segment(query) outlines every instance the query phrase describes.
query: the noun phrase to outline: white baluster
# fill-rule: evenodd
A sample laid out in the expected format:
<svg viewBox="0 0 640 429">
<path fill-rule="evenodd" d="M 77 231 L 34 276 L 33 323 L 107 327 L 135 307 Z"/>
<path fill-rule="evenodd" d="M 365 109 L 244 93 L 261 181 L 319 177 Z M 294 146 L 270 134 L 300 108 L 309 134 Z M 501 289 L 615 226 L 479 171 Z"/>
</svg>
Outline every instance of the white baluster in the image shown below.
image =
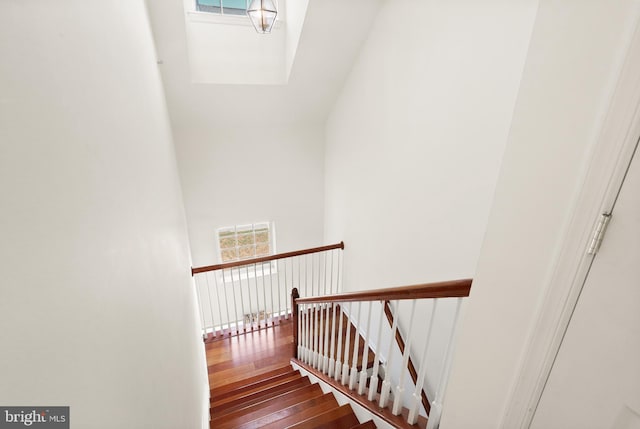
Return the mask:
<svg viewBox="0 0 640 429">
<path fill-rule="evenodd" d="M 236 299 L 234 278 L 233 275 L 233 269 L 234 268 L 230 269 L 231 279 L 231 290 L 233 298 L 234 304 L 235 315 L 236 335 L 238 335 L 239 331 L 239 327 L 238 308 Z M 244 315 L 244 302 L 242 298 L 242 291 L 240 286 L 241 300 L 242 311 Z M 243 322 L 243 328 L 246 332 L 246 328 Z M 240 274 L 239 272 L 238 270 L 238 274 Z"/>
<path fill-rule="evenodd" d="M 305 263 L 304 277 L 305 279 L 305 296 L 313 296 L 312 290 L 310 295 L 309 293 L 308 284 L 308 255 L 304 255 Z"/>
<path fill-rule="evenodd" d="M 335 368 L 335 351 L 336 329 L 336 305 L 335 301 L 332 305 L 332 314 L 331 333 L 331 337 L 330 354 L 327 369 L 327 374 L 329 377 L 333 377 Z"/>
<path fill-rule="evenodd" d="M 244 317 L 247 313 L 244 306 L 244 299 L 243 295 L 241 274 L 240 267 L 238 267 L 239 283 L 240 298 L 243 318 L 243 328 L 246 333 L 247 329 L 246 324 L 244 321 Z M 250 286 L 248 283 L 248 290 L 249 310 L 250 314 L 252 312 L 252 308 L 251 295 Z M 251 314 L 249 317 L 249 323 L 251 324 L 251 328 L 253 328 L 252 319 Z M 233 268 L 232 270 L 232 282 L 233 280 Z M 247 282 L 248 280 L 248 270 L 247 272 Z M 238 322 L 236 320 L 236 325 Z M 234 288 L 235 290 L 235 285 Z"/>
<path fill-rule="evenodd" d="M 346 386 L 349 376 L 349 352 L 350 344 L 351 324 L 352 310 L 353 306 L 351 302 L 349 302 L 349 313 L 347 318 L 345 327 L 346 335 L 344 355 L 343 362 L 341 383 Z"/>
<path fill-rule="evenodd" d="M 380 408 L 386 408 L 388 400 L 390 395 L 391 385 L 390 368 L 392 368 L 393 356 L 393 346 L 394 344 L 398 326 L 398 320 L 399 318 L 396 314 L 393 319 L 391 334 L 387 356 L 387 360 L 385 366 L 385 379 L 383 380 L 379 404 Z M 395 308 L 399 308 L 399 301 L 398 303 Z"/>
<path fill-rule="evenodd" d="M 319 351 L 319 331 L 320 327 L 318 321 L 319 317 L 318 304 L 315 304 L 314 321 L 314 329 L 313 333 L 314 339 L 314 344 L 313 367 L 318 369 Z"/>
<path fill-rule="evenodd" d="M 222 316 L 221 305 L 221 303 L 219 293 L 219 287 L 217 279 L 218 275 L 218 272 L 214 271 L 213 273 L 214 277 L 214 286 L 216 294 L 216 298 L 218 306 L 218 309 L 220 317 L 220 327 L 221 335 L 224 336 L 224 324 Z"/>
<path fill-rule="evenodd" d="M 354 346 L 351 371 L 349 378 L 349 389 L 354 391 L 358 373 L 357 368 L 357 361 L 359 345 L 359 332 L 360 322 L 362 310 L 361 301 L 358 301 L 358 313 L 356 325 L 354 326 L 355 332 L 354 342 L 353 346 Z"/>
<path fill-rule="evenodd" d="M 313 325 L 313 304 L 308 304 L 306 312 L 307 321 L 306 326 L 307 324 L 307 352 L 306 363 L 311 365 L 312 361 L 313 353 L 313 337 L 312 333 Z"/>
<path fill-rule="evenodd" d="M 319 296 L 320 294 L 318 289 L 318 293 L 315 293 L 314 281 L 315 279 L 315 265 L 314 261 L 313 254 L 309 254 L 309 258 L 311 259 L 311 292 L 312 296 Z"/>
<path fill-rule="evenodd" d="M 324 350 L 324 356 L 322 366 L 322 370 L 325 374 L 328 373 L 329 359 L 329 339 L 330 319 L 329 315 L 330 304 L 325 304 L 326 313 L 325 322 Z"/>
<path fill-rule="evenodd" d="M 317 278 L 318 292 L 317 292 L 319 296 L 324 295 L 324 291 L 322 290 L 321 275 L 321 257 L 320 253 L 316 253 L 317 259 L 317 268 L 318 266 L 317 273 L 318 277 Z"/>
<path fill-rule="evenodd" d="M 303 333 L 302 326 L 302 315 L 303 305 L 297 305 L 298 312 L 297 327 L 297 359 L 302 360 L 303 353 L 302 348 L 303 340 L 302 331 Z"/>
<path fill-rule="evenodd" d="M 227 321 L 227 327 L 229 335 L 231 335 L 231 315 L 229 311 L 229 302 L 227 292 L 226 280 L 225 277 L 224 270 L 225 269 L 221 270 L 222 276 L 222 280 L 224 293 L 226 309 Z"/>
<path fill-rule="evenodd" d="M 289 287 L 287 284 L 287 261 L 286 259 L 283 261 L 284 265 L 284 286 L 285 296 L 289 295 Z M 289 300 L 285 298 L 284 305 L 284 317 L 285 319 L 289 319 Z M 290 310 L 293 311 L 293 309 Z"/>
<path fill-rule="evenodd" d="M 289 289 L 291 290 L 295 287 L 297 287 L 299 291 L 299 293 L 302 293 L 302 288 L 301 290 L 300 284 L 296 285 L 295 285 L 293 261 L 287 258 L 286 260 L 288 261 L 290 260 L 291 272 L 291 285 Z M 285 305 L 285 310 L 287 311 L 287 315 L 289 310 L 287 306 L 288 304 Z M 286 271 L 286 267 L 285 265 L 285 269 Z M 290 310 L 293 311 L 293 309 Z"/>
<path fill-rule="evenodd" d="M 457 298 L 456 308 L 453 319 L 454 321 L 450 334 L 444 361 L 444 367 L 434 395 L 434 398 L 431 404 L 431 411 L 427 426 L 428 429 L 434 429 L 438 428 L 442 411 L 443 397 L 444 390 L 446 387 L 450 373 L 451 362 L 452 358 L 454 339 L 456 335 L 459 313 L 462 302 L 462 298 Z"/>
<path fill-rule="evenodd" d="M 339 317 L 339 327 L 337 341 L 337 347 L 336 360 L 334 370 L 334 378 L 336 381 L 340 381 L 341 369 L 342 369 L 341 357 L 343 338 L 342 331 L 343 333 L 343 321 L 344 317 L 343 304 L 338 302 L 338 306 L 340 310 L 338 317 Z"/>
<path fill-rule="evenodd" d="M 377 387 L 379 382 L 378 376 L 379 372 L 379 362 L 380 360 L 379 351 L 381 347 L 382 322 L 385 316 L 384 311 L 384 301 L 380 301 L 381 311 L 379 317 L 378 324 L 377 337 L 375 345 L 376 349 L 375 353 L 374 364 L 372 371 L 372 375 L 370 379 L 370 383 L 368 395 L 368 400 L 373 401 L 375 397 L 377 391 Z"/>
<path fill-rule="evenodd" d="M 258 320 L 260 320 L 260 311 L 263 311 L 262 315 L 264 323 L 264 327 L 267 328 L 267 288 L 264 283 L 264 264 L 262 261 L 260 264 L 260 283 L 262 283 L 262 305 L 263 303 L 262 310 L 258 307 Z M 255 276 L 256 282 L 256 289 L 258 286 L 258 275 Z M 255 267 L 253 270 L 255 275 Z M 257 324 L 260 325 L 260 323 Z"/>
<path fill-rule="evenodd" d="M 279 321 L 282 314 L 281 298 L 283 292 L 280 283 L 280 271 L 281 273 L 280 267 L 281 263 L 280 260 L 277 260 L 272 263 L 275 264 L 276 270 L 276 282 L 278 301 L 278 313 Z M 284 293 L 286 297 L 285 301 L 289 299 L 285 286 Z M 270 269 L 272 269 L 274 265 L 270 265 Z M 272 275 L 273 278 L 273 272 Z"/>
<path fill-rule="evenodd" d="M 256 328 L 259 329 L 260 327 L 260 310 L 259 295 L 258 280 L 256 270 L 256 266 L 254 263 L 253 266 L 254 275 L 253 277 L 255 285 L 256 314 L 257 321 Z M 251 283 L 249 273 L 249 264 L 246 267 L 247 274 L 247 278 L 249 294 L 251 294 L 251 290 L 250 287 Z M 254 327 L 252 322 L 252 324 L 252 330 Z M 253 316 L 252 319 L 253 321 Z"/>
<path fill-rule="evenodd" d="M 343 275 L 344 264 L 343 257 L 343 252 L 341 249 L 339 252 L 338 264 L 337 277 L 337 286 L 336 293 L 341 293 L 343 290 L 343 286 L 341 282 Z"/>
<path fill-rule="evenodd" d="M 324 275 L 324 282 L 323 280 L 324 288 L 324 294 L 326 295 L 331 293 L 330 290 L 331 289 L 327 290 L 327 253 L 329 252 L 324 252 L 323 255 L 323 259 L 324 263 L 323 265 L 324 271 L 323 269 Z"/>
<path fill-rule="evenodd" d="M 273 262 L 269 261 L 271 262 L 268 262 L 269 266 L 269 276 L 271 303 L 271 317 L 272 327 L 274 324 L 274 319 L 273 315 L 275 307 L 274 304 L 274 300 L 273 295 L 274 291 L 273 286 Z M 263 279 L 264 277 L 264 264 L 263 266 Z M 278 299 L 279 301 L 279 297 L 278 295 Z"/>
<path fill-rule="evenodd" d="M 303 354 L 301 360 L 306 363 L 308 354 L 308 325 L 307 327 L 308 322 L 307 311 L 308 304 L 304 304 L 302 305 L 303 335 Z"/>
<path fill-rule="evenodd" d="M 433 401 L 431 405 L 431 409 L 427 423 L 426 429 L 438 429 L 442 410 L 441 406 L 437 402 Z"/>
<path fill-rule="evenodd" d="M 333 294 L 333 277 L 334 270 L 333 272 L 334 264 L 334 255 L 335 249 L 332 249 L 330 252 L 331 257 L 330 272 L 330 276 L 329 293 L 330 295 Z"/>
<path fill-rule="evenodd" d="M 255 310 L 256 308 L 255 313 L 252 317 L 252 330 L 254 327 L 254 320 L 256 321 L 255 326 L 256 330 L 260 328 L 260 308 L 259 297 L 258 278 L 256 274 L 256 267 L 253 263 L 253 270 L 254 274 L 253 279 L 255 287 L 255 293 L 254 297 L 256 302 Z M 248 286 L 249 294 L 251 294 L 251 277 L 249 273 L 249 265 L 246 266 L 247 276 L 247 282 Z M 254 316 L 255 314 L 255 320 Z"/>
<path fill-rule="evenodd" d="M 268 325 L 267 318 L 268 311 L 267 306 L 266 287 L 265 285 L 264 268 L 264 263 L 260 263 L 262 277 L 261 278 L 263 293 L 264 302 L 263 300 L 264 308 L 264 325 L 265 329 Z M 256 287 L 258 283 L 257 279 L 257 275 L 256 278 Z"/>
<path fill-rule="evenodd" d="M 323 319 L 324 313 L 324 304 L 319 304 L 320 309 L 319 314 L 319 324 L 318 347 L 318 359 L 316 363 L 316 369 L 322 371 L 322 364 L 324 360 L 324 355 L 326 352 L 323 346 L 324 340 L 323 342 L 324 336 L 323 337 L 324 327 Z"/>
<path fill-rule="evenodd" d="M 366 387 L 367 371 L 369 344 L 370 331 L 370 327 L 372 307 L 372 303 L 373 302 L 369 301 L 367 318 L 366 333 L 364 333 L 365 342 L 364 345 L 362 361 L 362 368 L 360 374 L 359 384 L 358 389 L 358 394 L 363 395 L 365 391 Z"/>
<path fill-rule="evenodd" d="M 407 420 L 412 425 L 418 422 L 420 408 L 422 401 L 422 391 L 426 374 L 427 360 L 427 356 L 437 307 L 438 299 L 434 299 L 433 302 L 432 311 L 426 337 L 425 345 L 423 349 L 419 371 L 417 377 L 415 390 L 413 394 L 411 406 L 409 408 L 409 412 Z"/>
<path fill-rule="evenodd" d="M 298 287 L 301 292 L 302 290 L 302 257 L 298 256 L 296 259 L 298 263 Z M 305 291 L 300 293 L 304 293 L 304 297 L 307 297 L 306 293 L 306 289 Z M 292 281 L 293 283 L 293 279 L 292 277 Z"/>
<path fill-rule="evenodd" d="M 402 408 L 402 398 L 404 391 L 404 383 L 406 374 L 408 370 L 407 368 L 409 359 L 412 336 L 412 332 L 414 323 L 414 317 L 416 302 L 416 300 L 412 300 L 412 303 L 409 328 L 403 356 L 403 361 L 400 374 L 399 382 L 396 388 L 396 394 L 394 400 L 392 411 L 392 415 L 400 415 Z"/>
</svg>

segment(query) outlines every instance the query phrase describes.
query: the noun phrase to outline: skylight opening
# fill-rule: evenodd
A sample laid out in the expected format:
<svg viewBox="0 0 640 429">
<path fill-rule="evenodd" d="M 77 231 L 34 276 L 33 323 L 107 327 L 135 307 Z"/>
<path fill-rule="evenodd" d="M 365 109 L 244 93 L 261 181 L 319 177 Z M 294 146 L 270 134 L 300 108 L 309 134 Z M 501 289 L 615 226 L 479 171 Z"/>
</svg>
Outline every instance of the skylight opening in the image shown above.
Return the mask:
<svg viewBox="0 0 640 429">
<path fill-rule="evenodd" d="M 196 0 L 196 9 L 197 11 L 213 13 L 223 15 L 237 15 L 246 16 L 250 0 Z"/>
</svg>

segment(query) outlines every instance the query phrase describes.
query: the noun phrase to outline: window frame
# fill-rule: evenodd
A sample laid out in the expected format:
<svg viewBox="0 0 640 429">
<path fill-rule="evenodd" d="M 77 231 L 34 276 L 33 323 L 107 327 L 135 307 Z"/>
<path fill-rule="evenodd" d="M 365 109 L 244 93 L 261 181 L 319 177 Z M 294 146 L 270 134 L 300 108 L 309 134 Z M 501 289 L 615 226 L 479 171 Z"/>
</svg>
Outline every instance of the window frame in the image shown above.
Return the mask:
<svg viewBox="0 0 640 429">
<path fill-rule="evenodd" d="M 225 6 L 224 5 L 225 0 L 219 0 L 220 4 L 220 12 L 205 9 L 201 9 L 202 6 L 198 0 L 194 0 L 194 11 L 213 14 L 223 16 L 247 16 L 246 12 L 251 1 L 252 0 L 244 0 L 245 4 L 244 13 L 224 13 Z M 231 9 L 235 11 L 239 11 L 243 9 L 229 7 L 226 9 Z M 215 7 L 214 5 L 209 7 Z"/>
<path fill-rule="evenodd" d="M 275 225 L 273 221 L 264 221 L 262 222 L 256 222 L 248 224 L 238 224 L 230 226 L 222 227 L 216 229 L 216 240 L 217 258 L 221 264 L 232 262 L 241 262 L 260 257 L 269 256 L 276 254 Z M 254 248 L 258 245 L 255 240 L 256 227 L 267 226 L 269 251 L 267 254 L 256 255 L 255 251 L 253 256 L 242 259 L 239 255 L 239 246 L 237 240 L 238 230 L 244 231 L 248 225 L 254 236 L 254 240 L 253 244 Z M 240 267 L 236 267 L 224 270 L 220 270 L 224 275 L 224 281 L 232 282 L 230 281 L 245 280 L 251 278 L 265 277 L 277 273 L 277 265 L 276 261 L 269 261 L 256 264 L 256 270 L 245 269 Z M 238 256 L 237 259 L 229 260 L 224 261 L 222 255 L 223 249 L 220 242 L 220 232 L 234 230 L 236 238 L 235 249 Z"/>
</svg>

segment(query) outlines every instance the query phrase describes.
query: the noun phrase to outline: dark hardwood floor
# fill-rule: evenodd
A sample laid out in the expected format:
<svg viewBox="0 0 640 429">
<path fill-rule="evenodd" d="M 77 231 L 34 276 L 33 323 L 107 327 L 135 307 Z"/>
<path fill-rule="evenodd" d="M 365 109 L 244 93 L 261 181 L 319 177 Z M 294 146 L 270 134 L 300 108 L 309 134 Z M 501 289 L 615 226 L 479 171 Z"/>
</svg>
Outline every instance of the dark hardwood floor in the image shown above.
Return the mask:
<svg viewBox="0 0 640 429">
<path fill-rule="evenodd" d="M 290 360 L 293 356 L 293 324 L 291 319 L 285 319 L 274 325 L 265 329 L 251 331 L 234 337 L 227 337 L 207 342 L 205 346 L 206 350 L 210 389 L 216 389 L 247 378 L 265 374 L 284 367 L 290 369 Z"/>
</svg>

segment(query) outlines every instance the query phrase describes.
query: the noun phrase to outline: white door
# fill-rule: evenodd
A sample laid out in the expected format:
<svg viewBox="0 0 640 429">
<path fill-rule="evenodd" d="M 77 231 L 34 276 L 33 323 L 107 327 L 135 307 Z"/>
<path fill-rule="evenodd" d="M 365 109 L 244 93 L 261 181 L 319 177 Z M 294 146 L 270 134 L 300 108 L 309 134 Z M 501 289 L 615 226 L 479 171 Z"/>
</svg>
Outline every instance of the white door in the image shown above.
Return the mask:
<svg viewBox="0 0 640 429">
<path fill-rule="evenodd" d="M 640 155 L 636 151 L 614 207 L 612 217 L 601 248 L 595 257 L 532 422 L 531 429 L 640 429 Z"/>
</svg>

